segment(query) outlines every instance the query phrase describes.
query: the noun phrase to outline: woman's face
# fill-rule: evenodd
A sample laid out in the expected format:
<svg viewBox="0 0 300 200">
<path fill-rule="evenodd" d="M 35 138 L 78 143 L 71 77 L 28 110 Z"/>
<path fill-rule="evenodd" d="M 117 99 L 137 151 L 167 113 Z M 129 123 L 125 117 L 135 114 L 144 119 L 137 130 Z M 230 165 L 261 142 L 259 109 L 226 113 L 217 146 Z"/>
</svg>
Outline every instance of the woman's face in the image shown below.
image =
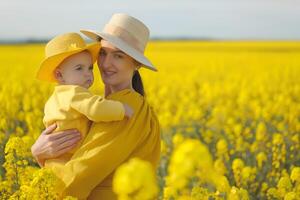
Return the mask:
<svg viewBox="0 0 300 200">
<path fill-rule="evenodd" d="M 137 66 L 137 62 L 132 58 L 117 48 L 115 47 L 107 41 L 103 40 L 101 40 L 101 47 L 98 58 L 98 64 L 102 79 L 104 84 L 111 86 L 116 87 L 122 88 L 131 87 L 131 83 L 134 71 Z"/>
</svg>

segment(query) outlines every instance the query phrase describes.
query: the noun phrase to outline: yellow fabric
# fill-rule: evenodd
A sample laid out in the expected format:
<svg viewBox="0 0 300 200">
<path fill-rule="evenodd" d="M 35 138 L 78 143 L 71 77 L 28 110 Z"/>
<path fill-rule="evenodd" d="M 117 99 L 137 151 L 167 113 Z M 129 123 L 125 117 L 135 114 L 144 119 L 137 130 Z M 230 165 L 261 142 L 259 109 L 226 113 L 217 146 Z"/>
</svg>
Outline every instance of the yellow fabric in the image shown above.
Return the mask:
<svg viewBox="0 0 300 200">
<path fill-rule="evenodd" d="M 88 90 L 82 87 L 74 85 L 59 85 L 55 87 L 55 88 L 53 93 L 46 103 L 44 111 L 45 115 L 43 121 L 45 126 L 47 127 L 55 122 L 57 125 L 55 132 L 74 128 L 79 130 L 83 138 L 85 138 L 91 124 L 90 120 L 96 122 L 105 122 L 121 120 L 124 118 L 125 111 L 122 103 L 117 101 L 107 100 L 100 96 L 91 94 Z M 54 159 L 50 159 L 45 162 L 46 166 L 54 162 L 60 162 L 64 163 L 69 160 L 75 150 L 73 150 L 68 153 L 59 157 Z"/>
<path fill-rule="evenodd" d="M 51 167 L 55 173 L 62 181 L 65 186 L 59 187 L 61 193 L 65 195 L 71 195 L 81 199 L 87 199 L 94 200 L 98 199 L 113 200 L 117 198 L 112 189 L 112 180 L 115 169 L 121 164 L 133 157 L 138 157 L 152 163 L 155 170 L 158 165 L 160 154 L 160 130 L 159 123 L 155 114 L 144 97 L 129 89 L 126 89 L 112 94 L 108 98 L 126 103 L 134 109 L 134 114 L 132 118 L 128 119 L 126 118 L 121 121 L 106 123 L 101 122 L 93 123 L 89 132 L 82 145 L 74 154 L 71 159 L 64 165 L 59 163 Z"/>
</svg>

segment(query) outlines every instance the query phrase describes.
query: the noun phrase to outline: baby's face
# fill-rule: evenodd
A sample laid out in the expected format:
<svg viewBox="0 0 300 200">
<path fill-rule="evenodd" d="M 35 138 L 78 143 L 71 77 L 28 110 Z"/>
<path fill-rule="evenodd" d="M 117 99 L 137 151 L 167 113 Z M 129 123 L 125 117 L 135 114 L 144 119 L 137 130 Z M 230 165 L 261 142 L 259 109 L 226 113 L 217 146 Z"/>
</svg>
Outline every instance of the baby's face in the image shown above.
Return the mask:
<svg viewBox="0 0 300 200">
<path fill-rule="evenodd" d="M 55 76 L 59 83 L 59 84 L 70 85 L 77 85 L 81 86 L 85 88 L 89 88 L 93 83 L 94 79 L 93 72 L 93 65 L 92 58 L 91 54 L 87 51 L 84 51 L 70 56 L 63 61 L 55 71 Z"/>
</svg>

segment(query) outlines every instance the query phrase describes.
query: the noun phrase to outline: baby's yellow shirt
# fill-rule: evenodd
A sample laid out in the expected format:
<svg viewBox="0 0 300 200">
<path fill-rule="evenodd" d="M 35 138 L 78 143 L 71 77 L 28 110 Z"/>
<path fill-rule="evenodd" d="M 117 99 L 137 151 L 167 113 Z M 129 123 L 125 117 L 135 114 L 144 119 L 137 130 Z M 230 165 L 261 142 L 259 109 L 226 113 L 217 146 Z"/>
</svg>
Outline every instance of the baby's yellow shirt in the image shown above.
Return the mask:
<svg viewBox="0 0 300 200">
<path fill-rule="evenodd" d="M 59 131 L 63 130 L 72 129 L 76 129 L 80 131 L 82 137 L 81 141 L 85 138 L 90 126 L 91 121 L 98 122 L 106 122 L 122 120 L 124 117 L 125 111 L 122 103 L 117 101 L 109 100 L 97 95 L 94 95 L 85 88 L 79 86 L 73 85 L 59 85 L 55 87 L 53 94 L 50 97 L 46 103 L 44 110 L 44 116 L 43 121 L 45 126 L 47 127 L 54 123 L 58 124 L 54 134 Z M 52 162 L 65 162 L 69 160 L 76 148 L 68 153 L 58 158 L 49 160 L 46 161 L 45 165 L 49 165 L 51 161 Z M 80 147 L 81 142 L 78 145 Z"/>
</svg>

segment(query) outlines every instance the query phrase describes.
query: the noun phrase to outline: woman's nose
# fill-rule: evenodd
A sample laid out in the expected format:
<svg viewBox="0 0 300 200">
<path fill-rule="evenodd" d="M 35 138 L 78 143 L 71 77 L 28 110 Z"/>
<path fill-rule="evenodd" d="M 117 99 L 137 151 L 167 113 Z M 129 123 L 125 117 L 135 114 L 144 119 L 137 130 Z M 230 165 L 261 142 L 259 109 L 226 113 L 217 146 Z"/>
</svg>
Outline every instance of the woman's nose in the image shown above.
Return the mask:
<svg viewBox="0 0 300 200">
<path fill-rule="evenodd" d="M 109 55 L 105 55 L 107 56 L 102 56 L 100 59 L 100 67 L 104 69 L 106 69 L 110 67 L 111 63 L 111 59 Z"/>
</svg>

